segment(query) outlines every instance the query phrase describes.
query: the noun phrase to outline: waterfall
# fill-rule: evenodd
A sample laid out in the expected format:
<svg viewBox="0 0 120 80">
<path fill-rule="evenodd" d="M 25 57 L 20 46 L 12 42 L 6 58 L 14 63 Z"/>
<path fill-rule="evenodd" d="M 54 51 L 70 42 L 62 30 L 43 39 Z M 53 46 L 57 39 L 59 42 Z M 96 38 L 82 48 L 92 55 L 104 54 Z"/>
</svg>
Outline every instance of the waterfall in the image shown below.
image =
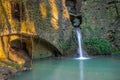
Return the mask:
<svg viewBox="0 0 120 80">
<path fill-rule="evenodd" d="M 79 57 L 76 59 L 88 59 L 83 52 L 82 45 L 82 37 L 81 32 L 79 28 L 75 28 L 76 33 L 78 42 L 78 51 Z"/>
<path fill-rule="evenodd" d="M 78 49 L 79 57 L 83 58 L 82 45 L 81 43 L 82 39 L 81 33 L 79 28 L 77 28 L 76 31 L 78 42 Z"/>
</svg>

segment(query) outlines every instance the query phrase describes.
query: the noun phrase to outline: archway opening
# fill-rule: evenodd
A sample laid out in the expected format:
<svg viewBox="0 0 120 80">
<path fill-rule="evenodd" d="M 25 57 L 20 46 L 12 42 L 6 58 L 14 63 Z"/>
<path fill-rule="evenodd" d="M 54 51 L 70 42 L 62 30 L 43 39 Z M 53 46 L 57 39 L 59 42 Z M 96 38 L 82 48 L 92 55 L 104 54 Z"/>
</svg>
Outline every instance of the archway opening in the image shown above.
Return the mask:
<svg viewBox="0 0 120 80">
<path fill-rule="evenodd" d="M 10 50 L 17 53 L 17 52 L 21 52 L 26 56 L 30 58 L 31 56 L 30 57 L 29 52 L 27 48 L 27 45 L 23 40 L 17 39 L 13 40 L 10 42 Z M 20 55 L 19 53 L 18 55 Z"/>
<path fill-rule="evenodd" d="M 80 24 L 82 24 L 82 16 L 80 10 L 81 12 L 81 7 L 82 3 L 81 5 L 82 1 L 80 0 L 66 0 L 66 6 L 68 10 L 70 18 L 71 24 L 72 22 L 73 27 L 80 27 Z M 80 3 L 79 5 L 77 4 Z"/>
<path fill-rule="evenodd" d="M 76 15 L 70 14 L 70 20 L 74 28 L 75 27 L 80 27 L 80 26 L 82 23 L 82 16 L 80 15 Z"/>
</svg>

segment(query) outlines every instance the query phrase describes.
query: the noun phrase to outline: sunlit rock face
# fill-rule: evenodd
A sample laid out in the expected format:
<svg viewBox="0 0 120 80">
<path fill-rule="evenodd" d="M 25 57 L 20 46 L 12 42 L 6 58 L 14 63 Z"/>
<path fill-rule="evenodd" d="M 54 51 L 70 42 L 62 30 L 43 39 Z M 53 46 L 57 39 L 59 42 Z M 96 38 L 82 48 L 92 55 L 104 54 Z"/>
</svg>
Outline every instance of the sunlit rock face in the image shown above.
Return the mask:
<svg viewBox="0 0 120 80">
<path fill-rule="evenodd" d="M 82 27 L 83 37 L 84 35 L 83 39 L 85 40 L 87 38 L 97 37 L 102 38 L 106 38 L 109 42 L 110 40 L 111 46 L 112 51 L 119 51 L 120 49 L 120 36 L 119 38 L 120 31 L 118 27 L 120 26 L 119 23 L 120 25 L 120 4 L 119 0 L 83 0 L 82 4 L 81 13 L 82 11 L 83 22 L 81 26 Z"/>
<path fill-rule="evenodd" d="M 36 57 L 41 57 L 41 52 L 43 57 L 53 56 L 68 55 L 74 52 L 76 48 L 75 37 L 73 37 L 73 28 L 69 19 L 69 14 L 65 4 L 65 0 L 0 0 L 0 43 L 0 58 L 7 58 L 9 57 L 15 61 L 17 61 L 17 55 L 12 56 L 14 51 L 15 50 L 11 49 L 11 42 L 17 39 L 26 44 L 26 48 L 28 52 L 28 55 L 33 58 Z M 25 56 L 18 60 L 20 60 L 23 61 L 18 63 L 23 64 L 25 59 Z M 26 55 L 26 53 L 22 51 L 19 52 L 22 53 Z M 31 55 L 35 53 L 37 55 Z M 37 41 L 36 39 L 35 35 L 36 37 L 37 35 Z M 25 37 L 27 34 L 27 38 Z M 13 36 L 16 35 L 16 37 Z M 43 40 L 42 41 L 42 42 L 39 41 Z M 15 46 L 18 47 L 18 46 L 19 45 Z M 44 52 L 45 54 L 45 55 L 43 54 Z M 6 40 L 5 38 L 6 36 Z M 9 54 L 10 52 L 10 56 Z"/>
<path fill-rule="evenodd" d="M 64 52 L 65 53 L 66 53 L 65 51 L 68 51 L 66 50 L 64 49 L 68 49 L 69 50 L 70 47 L 68 43 L 71 42 L 72 33 L 73 29 L 69 20 L 69 15 L 67 9 L 65 5 L 65 0 L 41 0 L 39 1 L 29 1 L 27 2 L 28 8 L 31 12 L 29 12 L 30 18 L 32 20 L 33 20 L 36 27 L 36 31 L 38 35 L 44 39 L 45 39 L 50 42 L 54 45 L 63 53 L 64 50 Z M 65 44 L 66 46 L 63 45 Z"/>
</svg>

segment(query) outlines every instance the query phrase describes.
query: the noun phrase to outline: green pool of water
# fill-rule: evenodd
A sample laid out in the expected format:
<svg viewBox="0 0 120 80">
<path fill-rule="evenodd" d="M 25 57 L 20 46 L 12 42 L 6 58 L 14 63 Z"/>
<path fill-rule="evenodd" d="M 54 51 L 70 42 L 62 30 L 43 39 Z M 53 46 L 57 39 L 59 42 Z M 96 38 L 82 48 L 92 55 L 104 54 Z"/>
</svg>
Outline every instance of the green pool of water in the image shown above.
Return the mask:
<svg viewBox="0 0 120 80">
<path fill-rule="evenodd" d="M 13 80 L 120 80 L 120 57 L 97 57 L 95 58 L 84 60 L 66 59 L 53 59 L 43 60 L 39 60 L 33 61 L 33 66 L 32 64 L 33 70 L 31 71 L 24 72 L 18 73 L 15 77 L 14 75 Z"/>
</svg>

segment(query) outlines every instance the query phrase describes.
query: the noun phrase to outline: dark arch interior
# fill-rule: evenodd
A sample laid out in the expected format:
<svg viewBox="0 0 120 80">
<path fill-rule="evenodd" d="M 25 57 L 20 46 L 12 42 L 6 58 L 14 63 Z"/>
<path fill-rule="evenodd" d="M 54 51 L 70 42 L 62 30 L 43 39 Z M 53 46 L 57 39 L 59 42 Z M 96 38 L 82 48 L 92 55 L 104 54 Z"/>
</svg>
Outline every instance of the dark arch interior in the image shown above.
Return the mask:
<svg viewBox="0 0 120 80">
<path fill-rule="evenodd" d="M 23 53 L 29 57 L 31 57 L 29 54 L 29 53 L 26 47 L 26 43 L 23 41 L 19 39 L 14 39 L 16 40 L 12 40 L 10 43 L 10 47 L 14 50 L 17 51 L 21 51 L 21 50 L 25 52 Z"/>
<path fill-rule="evenodd" d="M 75 0 L 66 0 L 66 5 L 68 9 L 70 17 L 70 20 L 74 28 L 75 27 L 80 27 L 80 24 L 82 24 L 82 15 L 77 13 L 76 6 L 77 1 Z M 75 24 L 79 24 L 77 25 L 73 25 Z M 76 22 L 77 22 L 78 23 L 76 23 Z"/>
<path fill-rule="evenodd" d="M 80 27 L 80 24 L 82 24 L 82 16 L 80 15 L 71 15 L 70 13 L 70 20 L 73 26 L 75 22 L 74 20 L 77 19 L 79 21 L 79 25 L 73 27 Z"/>
</svg>

